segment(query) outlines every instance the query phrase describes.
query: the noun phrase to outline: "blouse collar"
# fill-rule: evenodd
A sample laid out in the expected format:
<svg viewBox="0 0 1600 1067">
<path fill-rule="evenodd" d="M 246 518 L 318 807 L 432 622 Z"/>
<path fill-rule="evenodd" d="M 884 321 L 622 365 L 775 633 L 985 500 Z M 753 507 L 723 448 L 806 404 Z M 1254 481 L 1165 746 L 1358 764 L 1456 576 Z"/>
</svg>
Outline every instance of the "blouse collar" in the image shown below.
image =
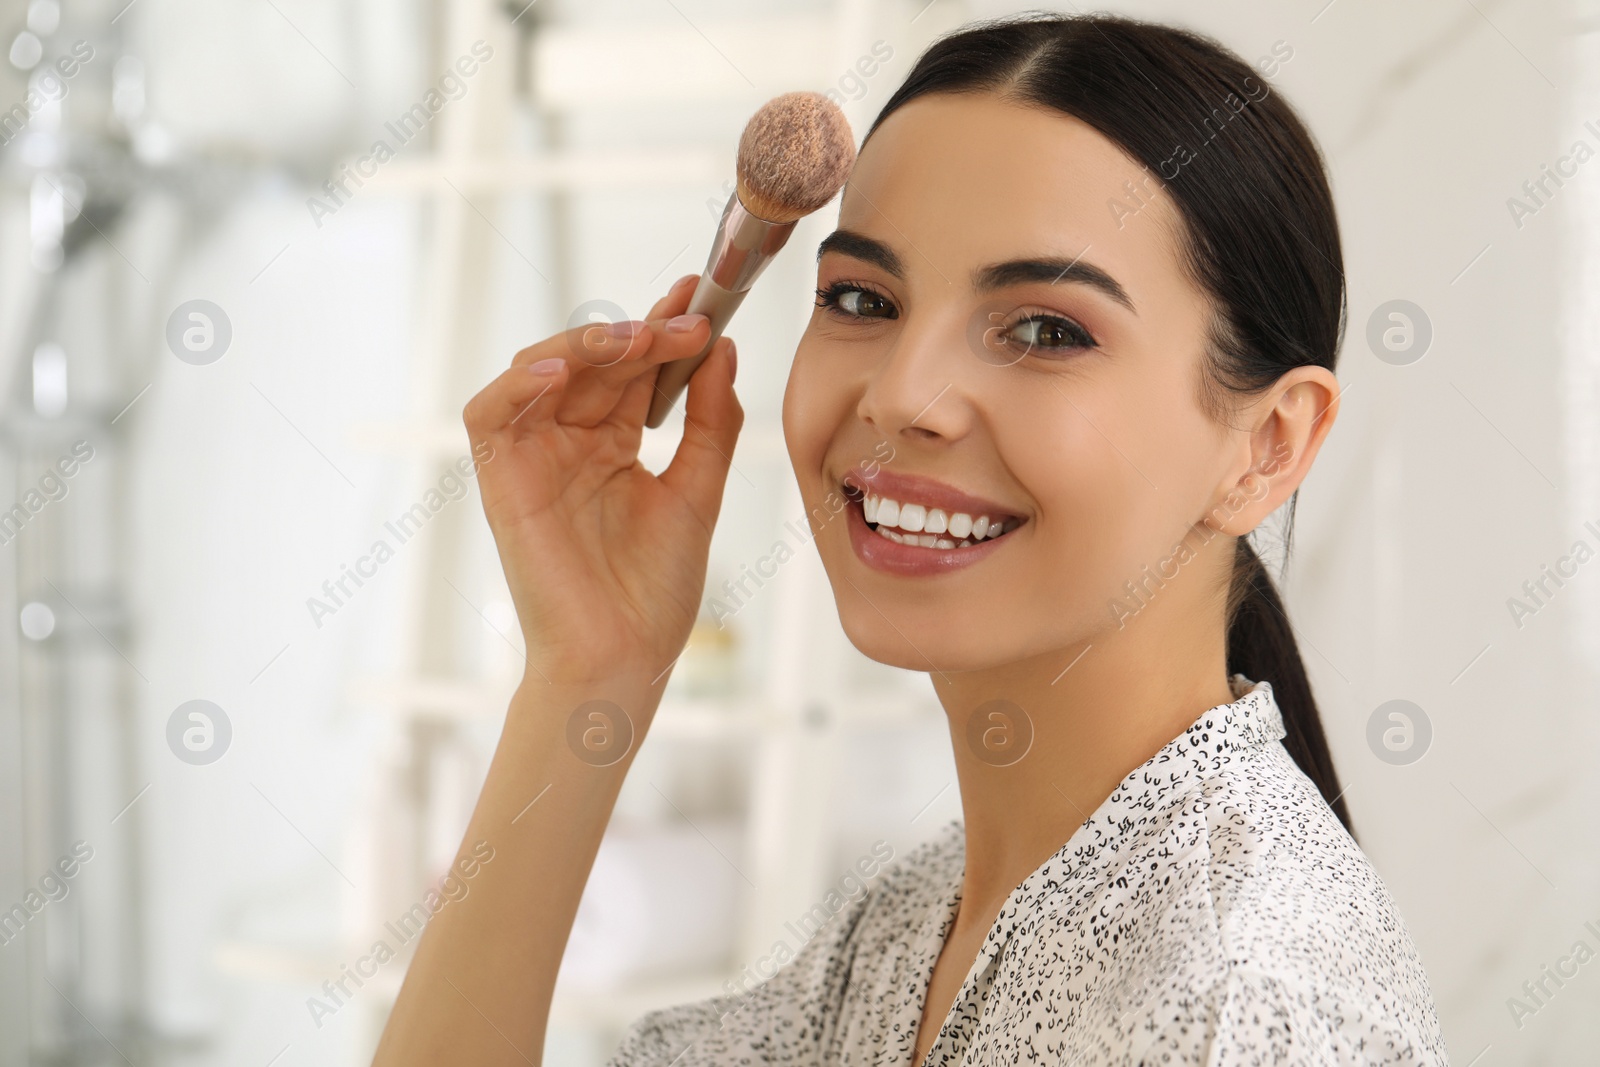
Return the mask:
<svg viewBox="0 0 1600 1067">
<path fill-rule="evenodd" d="M 1281 740 L 1287 733 L 1269 681 L 1253 682 L 1238 673 L 1228 679 L 1235 701 L 1205 710 L 1190 726 L 1139 767 L 1129 773 L 1057 853 L 1038 868 L 1010 895 L 1001 915 L 1014 914 L 1013 903 L 1047 881 L 1077 879 L 1095 859 L 1108 860 L 1132 834 L 1135 825 L 1146 822 L 1160 810 L 1162 793 L 1168 804 L 1181 800 L 1182 789 L 1173 788 L 1183 779 L 1216 773 L 1231 764 L 1238 755 Z M 958 834 L 963 832 L 959 820 L 953 825 Z"/>
<path fill-rule="evenodd" d="M 1142 825 L 1158 819 L 1163 808 L 1181 800 L 1186 790 L 1177 787 L 1185 780 L 1200 778 L 1228 766 L 1242 754 L 1282 739 L 1287 733 L 1269 681 L 1252 682 L 1238 673 L 1228 679 L 1235 701 L 1205 710 L 1185 731 L 1129 774 L 1062 847 L 1008 895 L 958 994 L 958 1003 L 972 997 L 996 958 L 1024 921 L 1037 916 L 1048 898 L 1082 884 L 1094 869 L 1106 868 Z M 946 894 L 944 920 L 951 921 L 959 904 L 962 864 L 952 865 L 955 881 Z M 962 821 L 953 820 L 945 829 L 958 856 L 965 850 Z"/>
</svg>

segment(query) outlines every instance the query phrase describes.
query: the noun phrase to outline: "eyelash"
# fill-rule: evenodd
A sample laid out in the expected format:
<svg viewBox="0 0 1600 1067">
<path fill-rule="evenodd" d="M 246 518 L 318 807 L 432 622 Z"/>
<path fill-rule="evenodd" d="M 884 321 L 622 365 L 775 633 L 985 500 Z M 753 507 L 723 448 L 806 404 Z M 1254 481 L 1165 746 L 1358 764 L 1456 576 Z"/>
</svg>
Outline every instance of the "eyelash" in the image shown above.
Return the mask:
<svg viewBox="0 0 1600 1067">
<path fill-rule="evenodd" d="M 885 294 L 862 282 L 839 280 L 816 290 L 816 306 L 842 319 L 859 321 L 873 318 L 898 319 L 898 310 Z M 1029 351 L 1054 349 L 1067 351 L 1094 348 L 1098 346 L 1096 340 L 1084 327 L 1070 318 L 1056 313 L 1039 311 L 1030 313 L 1004 326 L 1003 331 L 1007 335 L 1018 327 L 1029 323 L 1058 324 L 1070 340 L 1066 345 L 1036 345 L 1026 342 Z M 870 295 L 884 302 L 888 307 L 890 314 L 882 316 L 865 316 L 850 311 L 842 306 L 841 298 L 850 293 L 861 293 Z"/>
<path fill-rule="evenodd" d="M 892 313 L 882 317 L 890 319 L 898 318 L 898 311 L 886 295 L 863 283 L 846 280 L 839 280 L 816 290 L 816 306 L 845 319 L 854 319 L 871 318 L 877 316 L 863 316 L 845 309 L 840 302 L 845 293 L 858 292 L 876 297 L 888 305 Z"/>
</svg>

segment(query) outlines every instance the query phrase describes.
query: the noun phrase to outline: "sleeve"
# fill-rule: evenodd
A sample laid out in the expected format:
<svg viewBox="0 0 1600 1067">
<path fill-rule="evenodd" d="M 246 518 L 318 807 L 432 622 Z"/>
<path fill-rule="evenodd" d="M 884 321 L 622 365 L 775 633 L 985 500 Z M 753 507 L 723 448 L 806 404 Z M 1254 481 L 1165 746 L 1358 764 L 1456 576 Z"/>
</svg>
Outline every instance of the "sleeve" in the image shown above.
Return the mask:
<svg viewBox="0 0 1600 1067">
<path fill-rule="evenodd" d="M 1246 1067 L 1261 1065 L 1300 1065 L 1364 1067 L 1371 1065 L 1446 1065 L 1442 1041 L 1427 1037 L 1428 1028 L 1410 1026 L 1349 990 L 1311 989 L 1284 977 L 1243 967 L 1232 967 L 1197 1004 L 1198 1013 L 1172 1016 L 1133 1062 L 1144 1064 Z"/>
<path fill-rule="evenodd" d="M 826 1055 L 843 1004 L 855 948 L 855 932 L 874 895 L 869 893 L 834 914 L 798 949 L 782 939 L 728 982 L 729 993 L 692 1003 L 654 1010 L 639 1019 L 626 1030 L 607 1067 L 690 1067 L 694 1065 L 814 1065 L 834 1058 Z"/>
<path fill-rule="evenodd" d="M 616 1051 L 607 1063 L 607 1067 L 663 1067 L 675 1063 L 700 1040 L 717 1029 L 724 1018 L 738 1009 L 740 997 L 728 995 L 651 1011 L 633 1023 L 626 1031 Z"/>
</svg>

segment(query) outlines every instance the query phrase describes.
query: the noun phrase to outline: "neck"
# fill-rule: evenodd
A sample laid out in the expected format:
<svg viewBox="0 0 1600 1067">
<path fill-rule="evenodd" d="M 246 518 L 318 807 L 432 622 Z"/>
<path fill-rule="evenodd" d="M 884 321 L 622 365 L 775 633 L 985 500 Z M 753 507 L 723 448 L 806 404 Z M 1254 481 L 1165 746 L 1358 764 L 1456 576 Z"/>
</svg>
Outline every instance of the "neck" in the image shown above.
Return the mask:
<svg viewBox="0 0 1600 1067">
<path fill-rule="evenodd" d="M 995 668 L 933 675 L 934 687 L 948 717 L 962 799 L 966 842 L 966 867 L 958 925 L 986 925 L 1012 890 L 1061 847 L 1126 776 L 1184 731 L 1205 710 L 1234 700 L 1227 678 L 1224 605 L 1201 591 L 1208 583 L 1194 580 L 1171 584 L 1132 620 L 1049 654 Z"/>
</svg>

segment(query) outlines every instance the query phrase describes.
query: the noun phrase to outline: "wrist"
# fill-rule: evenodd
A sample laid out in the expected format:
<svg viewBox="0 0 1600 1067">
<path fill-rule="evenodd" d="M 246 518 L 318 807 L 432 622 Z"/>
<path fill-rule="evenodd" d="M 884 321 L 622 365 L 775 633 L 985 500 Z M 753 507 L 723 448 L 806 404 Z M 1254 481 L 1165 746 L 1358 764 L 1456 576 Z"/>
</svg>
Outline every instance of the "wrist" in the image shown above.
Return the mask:
<svg viewBox="0 0 1600 1067">
<path fill-rule="evenodd" d="M 580 759 L 597 766 L 604 766 L 637 748 L 654 715 L 666 683 L 667 671 L 648 672 L 623 670 L 591 678 L 547 678 L 529 670 L 513 695 L 508 713 L 507 728 L 532 729 L 548 735 L 552 730 L 563 735 L 566 744 Z"/>
<path fill-rule="evenodd" d="M 575 667 L 569 663 L 540 663 L 529 657 L 516 692 L 538 701 L 553 697 L 562 701 L 609 696 L 614 699 L 648 700 L 652 693 L 657 700 L 670 677 L 672 665 L 613 662 Z"/>
</svg>

